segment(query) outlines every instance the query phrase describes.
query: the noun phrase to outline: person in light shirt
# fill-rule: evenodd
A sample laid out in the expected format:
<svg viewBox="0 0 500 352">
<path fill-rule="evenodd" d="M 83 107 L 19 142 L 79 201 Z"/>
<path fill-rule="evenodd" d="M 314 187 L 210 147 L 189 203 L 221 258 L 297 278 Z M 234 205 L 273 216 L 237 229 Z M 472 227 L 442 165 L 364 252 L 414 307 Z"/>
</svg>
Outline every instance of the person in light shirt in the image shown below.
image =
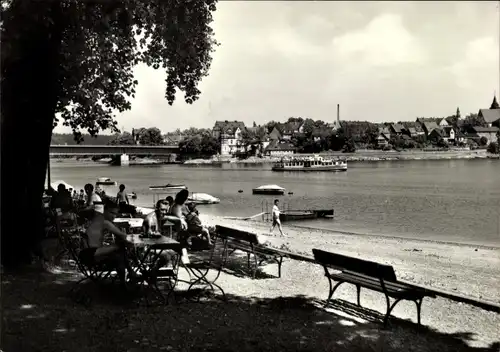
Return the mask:
<svg viewBox="0 0 500 352">
<path fill-rule="evenodd" d="M 275 199 L 274 204 L 272 211 L 272 226 L 270 232 L 273 233 L 275 227 L 278 226 L 278 228 L 280 232 L 283 237 L 285 236 L 282 230 L 282 228 L 280 218 L 280 211 L 278 206 L 279 204 L 279 200 L 277 199 Z"/>
</svg>

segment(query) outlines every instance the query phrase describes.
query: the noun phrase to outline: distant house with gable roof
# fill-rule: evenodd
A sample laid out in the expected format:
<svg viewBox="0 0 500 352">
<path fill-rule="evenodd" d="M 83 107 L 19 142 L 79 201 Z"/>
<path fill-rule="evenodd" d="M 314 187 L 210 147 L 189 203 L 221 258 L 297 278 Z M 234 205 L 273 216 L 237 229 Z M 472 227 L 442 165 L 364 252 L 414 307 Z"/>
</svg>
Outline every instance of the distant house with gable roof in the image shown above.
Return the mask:
<svg viewBox="0 0 500 352">
<path fill-rule="evenodd" d="M 482 119 L 487 126 L 488 127 L 499 127 L 500 129 L 500 106 L 497 101 L 496 97 L 495 95 L 492 103 L 489 109 L 480 109 L 478 113 L 478 118 Z"/>
<path fill-rule="evenodd" d="M 212 136 L 215 138 L 220 139 L 221 147 L 221 154 L 226 156 L 233 155 L 240 152 L 244 152 L 244 147 L 241 142 L 242 142 L 242 138 L 241 133 L 246 128 L 244 123 L 241 121 L 230 121 L 227 120 L 223 121 L 216 121 L 216 122 L 212 130 Z"/>
<path fill-rule="evenodd" d="M 274 140 L 269 143 L 269 144 L 264 150 L 264 154 L 270 156 L 283 156 L 290 155 L 294 154 L 296 150 L 295 146 L 291 143 L 284 141 L 280 141 Z"/>
</svg>

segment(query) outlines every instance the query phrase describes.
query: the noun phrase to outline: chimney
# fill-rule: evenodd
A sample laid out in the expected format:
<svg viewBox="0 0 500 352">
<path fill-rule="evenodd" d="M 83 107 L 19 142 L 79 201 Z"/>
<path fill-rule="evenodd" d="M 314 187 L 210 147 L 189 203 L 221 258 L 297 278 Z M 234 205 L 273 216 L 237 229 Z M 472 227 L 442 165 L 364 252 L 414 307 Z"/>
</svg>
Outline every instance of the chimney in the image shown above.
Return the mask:
<svg viewBox="0 0 500 352">
<path fill-rule="evenodd" d="M 340 107 L 339 109 L 339 104 L 337 104 L 337 128 L 341 127 L 340 126 L 340 118 L 339 111 Z"/>
</svg>

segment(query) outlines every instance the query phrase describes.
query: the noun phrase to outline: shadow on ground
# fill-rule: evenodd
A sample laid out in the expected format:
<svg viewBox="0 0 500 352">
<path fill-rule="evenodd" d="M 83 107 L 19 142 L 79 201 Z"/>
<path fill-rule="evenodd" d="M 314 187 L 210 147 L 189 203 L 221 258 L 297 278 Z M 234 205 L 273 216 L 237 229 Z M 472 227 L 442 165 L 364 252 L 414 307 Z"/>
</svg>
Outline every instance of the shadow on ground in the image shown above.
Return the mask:
<svg viewBox="0 0 500 352">
<path fill-rule="evenodd" d="M 210 298 L 197 304 L 185 299 L 174 305 L 155 307 L 118 304 L 120 293 L 112 290 L 105 294 L 89 287 L 95 297 L 91 308 L 86 308 L 73 302 L 66 294 L 74 283 L 75 276 L 70 274 L 42 274 L 34 271 L 3 275 L 2 290 L 3 319 L 2 324 L 2 350 L 11 351 L 174 351 L 403 351 L 496 351 L 500 345 L 496 343 L 488 348 L 471 348 L 466 342 L 474 337 L 467 333 L 455 334 L 444 334 L 426 327 L 419 328 L 414 324 L 395 319 L 387 330 L 380 323 L 380 314 L 345 302 L 335 303 L 335 313 L 318 308 L 323 302 L 301 296 L 272 299 L 261 299 L 228 295 L 228 302 Z"/>
<path fill-rule="evenodd" d="M 253 255 L 249 256 L 245 253 L 238 250 L 230 253 L 222 269 L 222 272 L 241 278 L 248 278 L 252 277 L 252 270 L 257 266 Z M 255 274 L 255 279 L 274 279 L 278 278 L 278 267 L 277 263 L 268 257 L 267 258 L 263 265 L 258 265 Z M 194 260 L 203 260 L 208 261 L 212 255 L 213 268 L 218 268 L 222 261 L 222 246 L 217 245 L 214 254 L 211 254 L 210 251 L 202 251 L 193 253 Z M 273 270 L 271 274 L 267 273 L 262 269 L 264 264 L 273 264 L 271 270 Z M 257 259 L 257 263 L 258 263 L 265 258 L 258 256 Z"/>
</svg>

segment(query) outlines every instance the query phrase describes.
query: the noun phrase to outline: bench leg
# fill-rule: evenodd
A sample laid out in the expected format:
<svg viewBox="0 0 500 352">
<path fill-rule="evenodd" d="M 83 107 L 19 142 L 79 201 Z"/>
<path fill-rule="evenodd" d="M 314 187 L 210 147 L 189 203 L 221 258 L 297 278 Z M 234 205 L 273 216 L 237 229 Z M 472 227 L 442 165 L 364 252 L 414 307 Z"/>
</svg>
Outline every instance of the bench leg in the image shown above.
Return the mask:
<svg viewBox="0 0 500 352">
<path fill-rule="evenodd" d="M 361 287 L 360 285 L 356 285 L 357 293 L 357 305 L 360 306 L 361 306 L 360 301 L 360 297 Z"/>
<path fill-rule="evenodd" d="M 281 278 L 281 270 L 283 259 L 283 257 L 280 257 L 278 264 L 278 278 Z"/>
<path fill-rule="evenodd" d="M 386 295 L 387 312 L 384 318 L 384 327 L 386 326 L 391 312 L 396 305 L 398 303 L 402 300 L 400 299 L 396 299 L 396 301 L 392 303 L 392 305 L 390 304 L 390 300 L 389 296 Z"/>
<path fill-rule="evenodd" d="M 325 309 L 328 305 L 330 301 L 333 296 L 334 293 L 339 286 L 343 283 L 345 282 L 341 281 L 335 284 L 335 286 L 332 285 L 332 282 L 333 280 L 329 278 L 329 295 L 324 306 Z"/>
<path fill-rule="evenodd" d="M 416 305 L 417 311 L 417 322 L 420 327 L 421 323 L 421 307 L 423 299 L 422 298 L 414 301 Z"/>
<path fill-rule="evenodd" d="M 252 279 L 255 279 L 257 270 L 258 270 L 258 258 L 256 254 L 255 253 L 251 253 L 253 254 L 254 262 L 254 267 L 252 271 Z M 249 255 L 250 257 L 250 254 Z"/>
</svg>

